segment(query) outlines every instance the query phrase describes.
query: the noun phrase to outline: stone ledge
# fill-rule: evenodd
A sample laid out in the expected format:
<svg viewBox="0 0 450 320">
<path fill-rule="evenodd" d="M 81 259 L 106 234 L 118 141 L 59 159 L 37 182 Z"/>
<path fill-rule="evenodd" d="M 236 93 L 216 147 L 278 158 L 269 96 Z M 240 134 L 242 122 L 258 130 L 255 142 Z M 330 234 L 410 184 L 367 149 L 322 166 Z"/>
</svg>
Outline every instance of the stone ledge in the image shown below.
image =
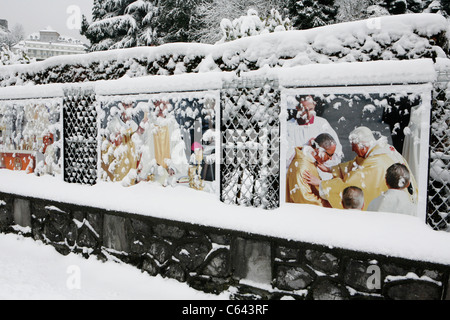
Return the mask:
<svg viewBox="0 0 450 320">
<path fill-rule="evenodd" d="M 232 299 L 301 299 L 314 300 L 407 299 L 432 300 L 449 299 L 449 284 L 450 266 L 328 247 L 230 230 L 221 229 L 119 212 L 110 211 L 0 193 L 0 231 L 20 233 L 53 246 L 60 254 L 79 253 L 86 257 L 95 256 L 102 260 L 112 260 L 133 265 L 151 276 L 159 274 L 186 283 L 195 289 L 217 294 L 233 288 Z M 379 277 L 375 282 L 371 279 L 374 275 Z M 256 286 L 249 285 L 247 281 L 254 282 Z M 27 226 L 27 221 L 31 221 L 31 227 Z M 372 266 L 376 272 L 368 271 Z"/>
</svg>

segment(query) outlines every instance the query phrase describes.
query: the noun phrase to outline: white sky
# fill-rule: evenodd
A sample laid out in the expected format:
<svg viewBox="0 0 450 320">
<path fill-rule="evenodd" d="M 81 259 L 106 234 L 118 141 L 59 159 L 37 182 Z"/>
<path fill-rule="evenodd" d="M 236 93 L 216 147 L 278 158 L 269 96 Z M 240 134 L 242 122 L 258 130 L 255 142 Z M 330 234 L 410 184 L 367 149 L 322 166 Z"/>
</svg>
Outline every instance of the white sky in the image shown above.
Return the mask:
<svg viewBox="0 0 450 320">
<path fill-rule="evenodd" d="M 20 24 L 24 27 L 25 36 L 43 29 L 49 26 L 54 30 L 58 31 L 62 35 L 74 37 L 87 42 L 86 38 L 82 37 L 77 29 L 69 29 L 67 25 L 67 20 L 71 21 L 71 14 L 66 11 L 71 6 L 76 6 L 80 8 L 81 14 L 84 14 L 90 22 L 92 16 L 91 11 L 93 0 L 0 0 L 0 19 L 8 19 L 9 29 L 12 29 L 16 24 Z"/>
</svg>

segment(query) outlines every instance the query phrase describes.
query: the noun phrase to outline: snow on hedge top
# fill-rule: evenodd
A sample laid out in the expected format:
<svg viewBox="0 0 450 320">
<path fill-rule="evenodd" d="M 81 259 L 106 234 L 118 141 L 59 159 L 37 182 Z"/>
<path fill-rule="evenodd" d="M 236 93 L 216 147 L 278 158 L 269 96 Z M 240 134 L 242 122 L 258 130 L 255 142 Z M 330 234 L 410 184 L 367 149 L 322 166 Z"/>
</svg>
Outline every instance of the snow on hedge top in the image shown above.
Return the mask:
<svg viewBox="0 0 450 320">
<path fill-rule="evenodd" d="M 291 67 L 308 64 L 346 62 L 359 62 L 379 60 L 397 60 L 446 57 L 442 48 L 446 43 L 445 32 L 447 28 L 446 19 L 439 14 L 407 14 L 396 16 L 390 16 L 354 22 L 345 23 L 305 30 L 279 32 L 244 38 L 235 41 L 214 45 L 190 43 L 175 43 L 154 47 L 141 47 L 100 52 L 71 56 L 62 56 L 50 58 L 44 61 L 27 65 L 4 66 L 0 68 L 0 86 L 78 82 L 118 79 L 124 76 L 135 77 L 150 75 L 170 75 L 186 73 L 201 73 L 215 71 L 225 71 L 242 72 L 261 69 L 265 66 L 274 67 Z"/>
<path fill-rule="evenodd" d="M 102 80 L 94 82 L 86 82 L 75 85 L 81 88 L 92 89 L 100 96 L 127 94 L 198 91 L 219 90 L 223 87 L 224 82 L 231 82 L 235 80 L 269 79 L 277 79 L 282 87 L 346 86 L 359 85 L 383 85 L 429 83 L 436 81 L 437 77 L 434 62 L 430 59 L 415 59 L 417 60 L 391 61 L 378 61 L 330 64 L 326 65 L 316 64 L 286 68 L 263 68 L 259 70 L 241 73 L 239 77 L 233 72 L 215 72 L 192 74 L 185 74 L 165 76 L 147 76 L 136 78 L 124 77 L 113 80 Z M 64 97 L 64 90 L 74 87 L 74 83 L 56 84 L 16 86 L 0 88 L 0 100 Z"/>
</svg>

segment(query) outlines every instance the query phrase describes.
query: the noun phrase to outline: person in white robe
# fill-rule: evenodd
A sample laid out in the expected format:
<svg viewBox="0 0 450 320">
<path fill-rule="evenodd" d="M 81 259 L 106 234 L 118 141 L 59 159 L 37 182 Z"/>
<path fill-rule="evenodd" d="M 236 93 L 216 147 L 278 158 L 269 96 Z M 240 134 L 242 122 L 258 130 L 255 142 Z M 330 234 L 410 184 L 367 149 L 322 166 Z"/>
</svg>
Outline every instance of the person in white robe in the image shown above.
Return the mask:
<svg viewBox="0 0 450 320">
<path fill-rule="evenodd" d="M 150 113 L 150 119 L 146 113 L 143 122 L 147 123 L 145 132 L 143 134 L 143 144 L 141 148 L 141 156 L 138 174 L 140 180 L 150 180 L 160 182 L 163 186 L 174 185 L 181 177 L 187 177 L 189 165 L 186 155 L 185 149 L 186 147 L 182 137 L 181 131 L 175 117 L 169 113 L 168 103 L 162 101 L 155 104 L 156 109 L 154 113 Z"/>
<path fill-rule="evenodd" d="M 389 189 L 371 202 L 368 207 L 367 211 L 388 212 L 416 216 L 417 212 L 415 204 L 411 200 L 411 198 L 405 190 L 411 184 L 409 170 L 404 164 L 396 163 L 389 167 L 386 173 L 386 183 Z"/>
<path fill-rule="evenodd" d="M 363 210 L 364 206 L 364 192 L 359 187 L 351 186 L 344 189 L 342 195 L 342 205 L 344 209 L 351 210 Z"/>
<path fill-rule="evenodd" d="M 286 167 L 289 167 L 295 155 L 297 147 L 304 147 L 314 138 L 323 133 L 327 133 L 331 135 L 336 142 L 336 152 L 332 159 L 331 159 L 324 164 L 328 167 L 332 167 L 340 163 L 343 156 L 342 147 L 337 134 L 326 119 L 321 117 L 317 116 L 315 111 L 316 103 L 310 95 L 305 99 L 304 99 L 296 106 L 297 110 L 297 118 L 287 121 L 287 138 L 288 146 Z M 322 180 L 332 179 L 332 176 L 328 173 L 324 172 L 319 169 L 319 174 Z"/>
</svg>

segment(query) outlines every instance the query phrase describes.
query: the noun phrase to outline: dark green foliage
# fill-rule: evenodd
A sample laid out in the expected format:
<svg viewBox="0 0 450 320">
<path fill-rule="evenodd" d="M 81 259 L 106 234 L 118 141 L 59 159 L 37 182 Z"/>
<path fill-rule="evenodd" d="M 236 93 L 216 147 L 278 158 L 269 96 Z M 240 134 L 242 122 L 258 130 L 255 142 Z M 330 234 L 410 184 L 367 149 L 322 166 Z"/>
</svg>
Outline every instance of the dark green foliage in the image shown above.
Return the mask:
<svg viewBox="0 0 450 320">
<path fill-rule="evenodd" d="M 96 51 L 158 44 L 157 29 L 156 25 L 158 9 L 156 5 L 157 0 L 95 0 L 92 8 L 93 20 L 90 24 L 85 17 L 83 17 L 81 34 L 90 40 L 91 44 L 91 51 Z"/>
<path fill-rule="evenodd" d="M 292 22 L 295 29 L 306 29 L 323 26 L 334 23 L 337 12 L 337 7 L 334 0 L 291 0 L 289 7 L 289 16 Z"/>
<path fill-rule="evenodd" d="M 200 0 L 166 0 L 160 2 L 160 17 L 165 17 L 158 20 L 158 24 L 159 30 L 163 43 L 178 42 L 192 42 L 192 28 L 197 27 L 200 21 L 196 15 L 196 8 Z"/>
</svg>

